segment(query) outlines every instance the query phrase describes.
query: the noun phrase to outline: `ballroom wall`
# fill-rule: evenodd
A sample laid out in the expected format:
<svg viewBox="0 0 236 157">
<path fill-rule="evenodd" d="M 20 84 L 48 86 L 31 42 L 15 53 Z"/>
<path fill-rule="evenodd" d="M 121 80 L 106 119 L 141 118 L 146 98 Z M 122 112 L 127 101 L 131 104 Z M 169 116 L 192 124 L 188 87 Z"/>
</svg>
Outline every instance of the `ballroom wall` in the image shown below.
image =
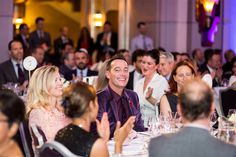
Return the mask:
<svg viewBox="0 0 236 157">
<path fill-rule="evenodd" d="M 13 27 L 12 23 L 13 11 L 13 0 L 0 0 L 0 62 L 1 62 L 9 58 L 8 53 L 8 46 L 7 48 L 8 42 L 12 39 L 13 33 Z"/>
</svg>

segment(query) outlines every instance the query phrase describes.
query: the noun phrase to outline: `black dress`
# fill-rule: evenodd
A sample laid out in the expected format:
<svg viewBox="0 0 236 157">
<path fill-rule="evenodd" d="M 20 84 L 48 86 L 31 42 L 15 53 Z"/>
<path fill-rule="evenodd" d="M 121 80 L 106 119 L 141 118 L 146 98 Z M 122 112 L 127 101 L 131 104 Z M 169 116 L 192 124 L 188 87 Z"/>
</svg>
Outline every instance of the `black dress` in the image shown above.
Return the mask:
<svg viewBox="0 0 236 157">
<path fill-rule="evenodd" d="M 55 141 L 57 141 L 64 145 L 65 146 L 73 153 L 77 155 L 85 157 L 89 157 L 92 147 L 95 142 L 99 137 L 91 133 L 84 130 L 78 126 L 71 124 L 69 124 L 69 125 L 62 129 L 58 132 L 55 138 Z"/>
<path fill-rule="evenodd" d="M 175 95 L 171 93 L 167 93 L 166 96 L 169 104 L 172 112 L 177 112 L 177 106 L 178 100 L 178 96 Z"/>
</svg>

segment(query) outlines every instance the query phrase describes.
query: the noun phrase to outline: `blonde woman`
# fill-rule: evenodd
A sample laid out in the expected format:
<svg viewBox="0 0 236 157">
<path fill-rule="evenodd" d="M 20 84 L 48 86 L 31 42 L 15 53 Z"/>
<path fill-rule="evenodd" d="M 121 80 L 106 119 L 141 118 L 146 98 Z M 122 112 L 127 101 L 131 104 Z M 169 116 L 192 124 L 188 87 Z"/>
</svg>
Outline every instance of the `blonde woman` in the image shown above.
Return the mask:
<svg viewBox="0 0 236 157">
<path fill-rule="evenodd" d="M 99 70 L 98 75 L 96 87 L 96 91 L 99 91 L 106 87 L 108 84 L 108 79 L 107 79 L 105 74 L 107 69 L 107 64 L 109 60 L 106 60 L 102 65 L 101 69 Z"/>
<path fill-rule="evenodd" d="M 28 93 L 27 100 L 27 114 L 29 118 L 29 126 L 35 125 L 41 128 L 44 133 L 46 137 L 47 141 L 52 141 L 59 130 L 69 124 L 72 121 L 64 115 L 64 112 L 61 106 L 62 88 L 62 83 L 58 68 L 55 66 L 44 66 L 37 69 L 33 74 L 29 83 Z"/>
</svg>

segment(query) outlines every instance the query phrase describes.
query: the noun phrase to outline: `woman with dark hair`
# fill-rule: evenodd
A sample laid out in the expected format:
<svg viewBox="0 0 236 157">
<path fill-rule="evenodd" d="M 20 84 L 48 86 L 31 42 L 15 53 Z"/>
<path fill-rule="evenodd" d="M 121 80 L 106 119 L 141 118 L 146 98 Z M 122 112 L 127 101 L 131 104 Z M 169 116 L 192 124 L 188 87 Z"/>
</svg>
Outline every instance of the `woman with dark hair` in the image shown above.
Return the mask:
<svg viewBox="0 0 236 157">
<path fill-rule="evenodd" d="M 15 94 L 11 91 L 7 90 L 0 90 L 0 156 L 3 157 L 23 157 L 23 155 L 19 147 L 15 141 L 14 142 L 13 137 L 16 133 L 18 129 L 19 125 L 20 122 L 23 121 L 25 114 L 25 106 L 23 101 Z"/>
<path fill-rule="evenodd" d="M 236 79 L 236 57 L 235 57 L 231 60 L 232 68 L 232 75 L 229 80 L 229 86 L 233 85 L 234 83 L 235 85 Z"/>
<path fill-rule="evenodd" d="M 55 140 L 61 143 L 69 149 L 73 153 L 85 157 L 101 157 L 99 156 L 105 157 L 109 156 L 106 142 L 109 140 L 110 130 L 107 113 L 104 113 L 100 123 L 96 118 L 98 113 L 98 105 L 96 93 L 95 89 L 90 85 L 83 82 L 78 82 L 71 85 L 65 89 L 64 96 L 63 105 L 65 109 L 65 114 L 72 119 L 72 123 L 67 126 L 59 131 L 56 136 Z M 114 134 L 115 144 L 115 153 L 120 154 L 122 148 L 122 144 L 132 128 L 136 117 L 130 117 L 124 125 L 120 129 L 120 124 L 118 121 L 117 125 L 116 130 Z M 96 121 L 97 129 L 99 136 L 90 133 L 90 123 Z"/>
<path fill-rule="evenodd" d="M 138 94 L 140 105 L 142 116 L 143 121 L 144 119 L 144 126 L 147 127 L 147 123 L 149 118 L 154 117 L 158 115 L 158 108 L 157 104 L 159 104 L 161 98 L 165 93 L 166 90 L 168 90 L 168 83 L 165 78 L 157 73 L 157 70 L 159 62 L 159 53 L 156 49 L 149 51 L 145 52 L 142 58 L 141 68 L 144 78 L 140 79 L 136 84 L 134 88 L 134 91 Z"/>
<path fill-rule="evenodd" d="M 80 36 L 77 43 L 77 50 L 79 50 L 81 48 L 85 48 L 88 52 L 91 57 L 95 47 L 94 44 L 93 40 L 87 27 L 82 27 L 84 28 L 81 28 Z"/>
<path fill-rule="evenodd" d="M 160 112 L 164 114 L 165 115 L 169 115 L 170 112 L 175 112 L 177 111 L 176 107 L 177 107 L 178 94 L 180 90 L 183 86 L 185 82 L 197 76 L 193 65 L 189 60 L 185 60 L 183 61 L 179 61 L 181 62 L 177 63 L 172 72 L 170 77 L 169 84 L 170 89 L 166 94 L 162 96 L 160 103 Z"/>
</svg>

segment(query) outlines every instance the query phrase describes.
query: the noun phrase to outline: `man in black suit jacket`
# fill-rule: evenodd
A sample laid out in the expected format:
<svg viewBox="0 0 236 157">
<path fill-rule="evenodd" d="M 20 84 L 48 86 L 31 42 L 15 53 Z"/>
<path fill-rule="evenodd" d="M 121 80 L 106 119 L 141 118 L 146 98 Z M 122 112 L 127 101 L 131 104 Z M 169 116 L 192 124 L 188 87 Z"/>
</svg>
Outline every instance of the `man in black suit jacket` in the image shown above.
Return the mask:
<svg viewBox="0 0 236 157">
<path fill-rule="evenodd" d="M 98 56 L 100 56 L 99 54 L 101 54 L 105 48 L 109 47 L 115 50 L 116 51 L 118 47 L 118 38 L 117 33 L 112 32 L 111 29 L 111 23 L 108 21 L 106 21 L 103 28 L 103 32 L 99 34 L 98 34 L 96 42 L 96 45 L 98 52 Z"/>
<path fill-rule="evenodd" d="M 221 60 L 221 54 L 217 51 L 212 49 L 208 49 L 204 52 L 205 62 L 200 68 L 200 72 L 203 74 L 207 74 L 206 73 L 212 74 L 211 75 L 213 79 L 213 87 L 220 86 L 221 84 L 222 75 Z"/>
<path fill-rule="evenodd" d="M 138 80 L 142 78 L 141 64 L 143 55 L 145 52 L 145 50 L 139 49 L 138 49 L 134 51 L 132 55 L 132 62 L 135 68 L 135 70 L 131 72 L 130 73 L 128 82 L 126 86 L 126 88 L 133 90 L 135 84 Z"/>
<path fill-rule="evenodd" d="M 68 53 L 63 57 L 63 60 L 64 64 L 60 66 L 59 70 L 60 74 L 62 74 L 66 80 L 70 80 L 74 79 L 72 78 L 76 76 L 77 72 L 75 68 L 75 54 L 72 52 Z"/>
<path fill-rule="evenodd" d="M 44 18 L 40 17 L 39 17 L 35 19 L 36 26 L 36 30 L 31 33 L 29 39 L 30 47 L 33 47 L 34 48 L 42 44 L 42 43 L 46 43 L 47 49 L 48 49 L 47 52 L 49 52 L 51 48 L 51 37 L 49 33 L 44 31 Z"/>
<path fill-rule="evenodd" d="M 54 58 L 55 60 L 60 61 L 62 56 L 62 51 L 63 45 L 69 43 L 73 48 L 74 44 L 73 41 L 68 36 L 68 27 L 64 26 L 65 27 L 60 28 L 60 31 L 61 35 L 57 38 L 54 40 Z"/>
<path fill-rule="evenodd" d="M 20 25 L 19 30 L 19 34 L 17 34 L 14 38 L 15 40 L 19 40 L 22 44 L 24 50 L 25 56 L 27 51 L 28 50 L 30 45 L 29 44 L 28 33 L 29 35 L 29 29 L 27 25 L 27 24 L 24 23 Z"/>
<path fill-rule="evenodd" d="M 24 88 L 27 86 L 28 82 L 28 73 L 23 67 L 23 56 L 24 54 L 22 45 L 20 41 L 16 40 L 13 40 L 9 42 L 8 47 L 9 51 L 10 59 L 0 64 L 0 85 L 10 82 L 14 83 L 18 83 Z"/>
<path fill-rule="evenodd" d="M 88 68 L 88 66 L 89 58 L 88 53 L 86 49 L 81 48 L 81 49 L 78 50 L 80 51 L 76 51 L 75 54 L 75 62 L 77 67 L 76 72 L 77 70 L 77 76 L 81 78 L 89 76 L 97 76 L 98 74 L 98 72 L 97 71 L 93 71 Z"/>
</svg>

